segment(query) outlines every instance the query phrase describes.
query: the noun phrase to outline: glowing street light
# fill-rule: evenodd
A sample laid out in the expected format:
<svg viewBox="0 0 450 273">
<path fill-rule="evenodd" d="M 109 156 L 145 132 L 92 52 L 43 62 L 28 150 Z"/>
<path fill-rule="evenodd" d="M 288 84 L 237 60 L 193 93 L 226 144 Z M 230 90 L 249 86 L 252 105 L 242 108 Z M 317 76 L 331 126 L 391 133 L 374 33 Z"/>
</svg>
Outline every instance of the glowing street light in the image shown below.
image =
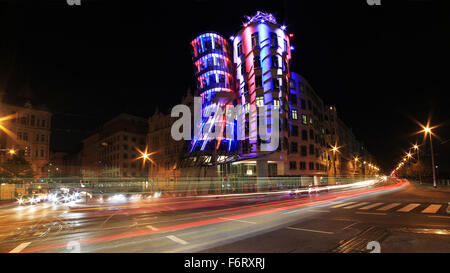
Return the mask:
<svg viewBox="0 0 450 273">
<path fill-rule="evenodd" d="M 413 147 L 413 149 L 417 151 L 417 161 L 419 164 L 420 166 L 420 150 L 418 145 L 416 144 L 414 144 Z M 419 176 L 419 183 L 422 184 L 420 169 L 419 170 L 418 172 Z"/>
<path fill-rule="evenodd" d="M 16 153 L 14 149 L 10 149 L 9 152 L 10 155 L 14 155 Z"/>
<path fill-rule="evenodd" d="M 432 163 L 433 181 L 433 187 L 435 188 L 437 187 L 436 182 L 436 170 L 434 160 L 434 156 L 432 140 L 432 133 L 431 129 L 427 124 L 427 126 L 423 128 L 423 130 L 425 133 L 425 138 L 428 133 L 430 138 L 431 155 Z"/>
</svg>

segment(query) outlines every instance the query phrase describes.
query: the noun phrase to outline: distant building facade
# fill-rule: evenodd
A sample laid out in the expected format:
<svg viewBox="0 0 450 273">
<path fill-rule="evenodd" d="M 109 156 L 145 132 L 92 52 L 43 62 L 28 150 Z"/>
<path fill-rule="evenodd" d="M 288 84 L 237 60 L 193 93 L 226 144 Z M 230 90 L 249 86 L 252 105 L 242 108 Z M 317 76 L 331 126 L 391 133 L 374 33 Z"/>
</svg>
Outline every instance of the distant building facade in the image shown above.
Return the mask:
<svg viewBox="0 0 450 273">
<path fill-rule="evenodd" d="M 139 151 L 145 151 L 146 145 L 147 119 L 127 114 L 121 114 L 101 126 L 91 135 L 83 140 L 83 147 L 80 153 L 81 165 L 81 175 L 83 180 L 94 181 L 99 178 L 109 178 L 138 177 L 143 178 L 147 177 L 147 164 L 142 164 L 142 160 L 138 159 L 141 155 Z"/>
<path fill-rule="evenodd" d="M 3 94 L 0 94 L 0 115 L 2 119 L 0 123 L 1 128 L 0 133 L 0 161 L 3 161 L 15 154 L 22 155 L 31 165 L 35 177 L 39 178 L 43 178 L 47 177 L 48 169 L 50 140 L 51 136 L 51 123 L 52 115 L 49 111 L 35 108 L 28 102 L 23 106 L 14 105 L 8 104 L 3 101 Z"/>
</svg>

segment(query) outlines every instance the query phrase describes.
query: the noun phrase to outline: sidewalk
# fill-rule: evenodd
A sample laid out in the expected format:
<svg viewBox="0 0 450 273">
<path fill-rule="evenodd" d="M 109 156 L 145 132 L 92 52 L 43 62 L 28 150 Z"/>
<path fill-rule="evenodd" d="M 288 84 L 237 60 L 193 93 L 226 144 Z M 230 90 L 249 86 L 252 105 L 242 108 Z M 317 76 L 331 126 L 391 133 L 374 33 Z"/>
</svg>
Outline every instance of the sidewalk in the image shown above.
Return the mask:
<svg viewBox="0 0 450 273">
<path fill-rule="evenodd" d="M 446 193 L 446 192 L 450 194 L 450 186 L 444 185 L 440 185 L 438 184 L 436 188 L 433 188 L 433 184 L 429 183 L 427 183 L 421 184 L 417 181 L 410 180 L 411 184 L 417 188 L 418 189 L 427 191 L 440 192 Z"/>
</svg>

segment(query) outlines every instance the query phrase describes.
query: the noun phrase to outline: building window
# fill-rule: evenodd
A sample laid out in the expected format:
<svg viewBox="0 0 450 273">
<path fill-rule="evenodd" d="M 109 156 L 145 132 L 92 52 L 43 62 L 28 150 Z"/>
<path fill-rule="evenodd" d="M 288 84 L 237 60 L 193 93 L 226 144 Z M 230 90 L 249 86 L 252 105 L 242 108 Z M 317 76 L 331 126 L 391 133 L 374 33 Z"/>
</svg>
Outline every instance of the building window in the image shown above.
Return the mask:
<svg viewBox="0 0 450 273">
<path fill-rule="evenodd" d="M 40 151 L 40 157 L 44 157 L 44 151 L 42 148 Z"/>
<path fill-rule="evenodd" d="M 259 56 L 254 55 L 254 68 L 261 68 L 261 64 Z"/>
<path fill-rule="evenodd" d="M 293 153 L 297 153 L 298 151 L 298 146 L 297 142 L 291 142 L 291 152 Z"/>
<path fill-rule="evenodd" d="M 289 81 L 289 85 L 290 89 L 295 89 L 295 80 L 291 79 Z"/>
<path fill-rule="evenodd" d="M 250 110 L 250 106 L 249 103 L 246 103 L 244 106 L 245 113 L 248 114 Z"/>
<path fill-rule="evenodd" d="M 292 127 L 291 134 L 292 132 L 292 136 L 298 136 L 298 126 L 293 125 Z"/>
<path fill-rule="evenodd" d="M 301 99 L 301 109 L 306 109 L 305 100 L 303 99 Z"/>
<path fill-rule="evenodd" d="M 278 99 L 274 99 L 273 102 L 274 108 L 275 110 L 280 108 L 280 101 Z"/>
<path fill-rule="evenodd" d="M 277 68 L 279 67 L 279 63 L 278 58 L 277 56 L 273 56 L 271 57 L 272 63 L 272 68 Z"/>
<path fill-rule="evenodd" d="M 309 120 L 310 124 L 313 124 L 313 119 L 311 115 L 310 116 Z"/>
<path fill-rule="evenodd" d="M 310 162 L 309 165 L 309 170 L 314 170 L 314 162 Z"/>
<path fill-rule="evenodd" d="M 17 134 L 17 138 L 18 140 L 22 140 L 22 132 L 18 132 Z"/>
<path fill-rule="evenodd" d="M 296 105 L 297 103 L 297 96 L 294 94 L 290 94 L 290 103 Z"/>
<path fill-rule="evenodd" d="M 280 86 L 279 84 L 279 80 L 274 78 L 273 80 L 272 78 L 273 90 L 278 90 Z"/>
<path fill-rule="evenodd" d="M 245 65 L 244 61 L 242 64 L 241 62 L 241 75 L 244 76 L 246 72 Z"/>
<path fill-rule="evenodd" d="M 35 125 L 35 116 L 33 115 L 31 115 L 30 121 L 30 125 L 33 126 Z"/>
<path fill-rule="evenodd" d="M 256 97 L 256 103 L 258 107 L 260 107 L 264 106 L 264 100 L 263 96 L 260 96 Z"/>
<path fill-rule="evenodd" d="M 302 130 L 302 140 L 308 140 L 307 131 L 308 130 Z"/>
<path fill-rule="evenodd" d="M 300 162 L 299 165 L 300 170 L 306 170 L 306 162 Z"/>
<path fill-rule="evenodd" d="M 307 116 L 304 114 L 302 114 L 302 124 L 306 125 L 307 123 Z"/>
<path fill-rule="evenodd" d="M 45 142 L 45 136 L 43 135 L 41 135 L 41 142 Z"/>
<path fill-rule="evenodd" d="M 259 36 L 257 32 L 255 34 L 254 32 L 251 36 L 252 48 L 258 47 L 259 45 Z"/>
<path fill-rule="evenodd" d="M 255 88 L 261 88 L 262 86 L 262 76 L 260 75 L 256 75 L 255 78 Z"/>
<path fill-rule="evenodd" d="M 309 147 L 309 153 L 310 155 L 314 155 L 315 153 L 314 145 L 312 144 L 310 144 Z"/>
<path fill-rule="evenodd" d="M 289 169 L 291 170 L 295 170 L 297 168 L 296 165 L 296 161 L 290 161 L 289 164 Z"/>
<path fill-rule="evenodd" d="M 291 115 L 291 116 L 293 120 L 297 120 L 298 118 L 297 114 L 297 110 L 292 110 Z"/>
<path fill-rule="evenodd" d="M 28 134 L 29 133 L 25 132 L 23 134 L 23 139 L 24 141 L 28 141 Z"/>
<path fill-rule="evenodd" d="M 310 133 L 310 138 L 313 139 L 314 139 L 314 132 L 311 128 Z"/>
<path fill-rule="evenodd" d="M 307 156 L 307 146 L 303 145 L 301 147 L 301 156 Z"/>
<path fill-rule="evenodd" d="M 237 56 L 238 56 L 242 55 L 242 41 L 240 41 L 237 45 Z"/>
<path fill-rule="evenodd" d="M 46 127 L 46 120 L 43 120 L 41 121 L 42 127 Z"/>
<path fill-rule="evenodd" d="M 278 47 L 278 41 L 276 33 L 271 33 L 270 37 L 271 41 L 271 47 Z"/>
</svg>

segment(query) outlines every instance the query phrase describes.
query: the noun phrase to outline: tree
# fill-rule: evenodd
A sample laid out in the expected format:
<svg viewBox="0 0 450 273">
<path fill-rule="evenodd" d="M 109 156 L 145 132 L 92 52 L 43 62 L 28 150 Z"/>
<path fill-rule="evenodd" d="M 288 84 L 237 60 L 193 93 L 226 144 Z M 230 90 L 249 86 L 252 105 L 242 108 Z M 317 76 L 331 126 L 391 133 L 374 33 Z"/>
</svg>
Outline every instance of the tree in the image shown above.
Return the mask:
<svg viewBox="0 0 450 273">
<path fill-rule="evenodd" d="M 23 156 L 15 155 L 14 156 L 10 158 L 3 162 L 0 166 L 3 170 L 2 175 L 11 177 L 15 178 L 22 177 L 20 178 L 28 177 L 32 177 L 34 176 L 33 171 L 30 164 Z"/>
</svg>

